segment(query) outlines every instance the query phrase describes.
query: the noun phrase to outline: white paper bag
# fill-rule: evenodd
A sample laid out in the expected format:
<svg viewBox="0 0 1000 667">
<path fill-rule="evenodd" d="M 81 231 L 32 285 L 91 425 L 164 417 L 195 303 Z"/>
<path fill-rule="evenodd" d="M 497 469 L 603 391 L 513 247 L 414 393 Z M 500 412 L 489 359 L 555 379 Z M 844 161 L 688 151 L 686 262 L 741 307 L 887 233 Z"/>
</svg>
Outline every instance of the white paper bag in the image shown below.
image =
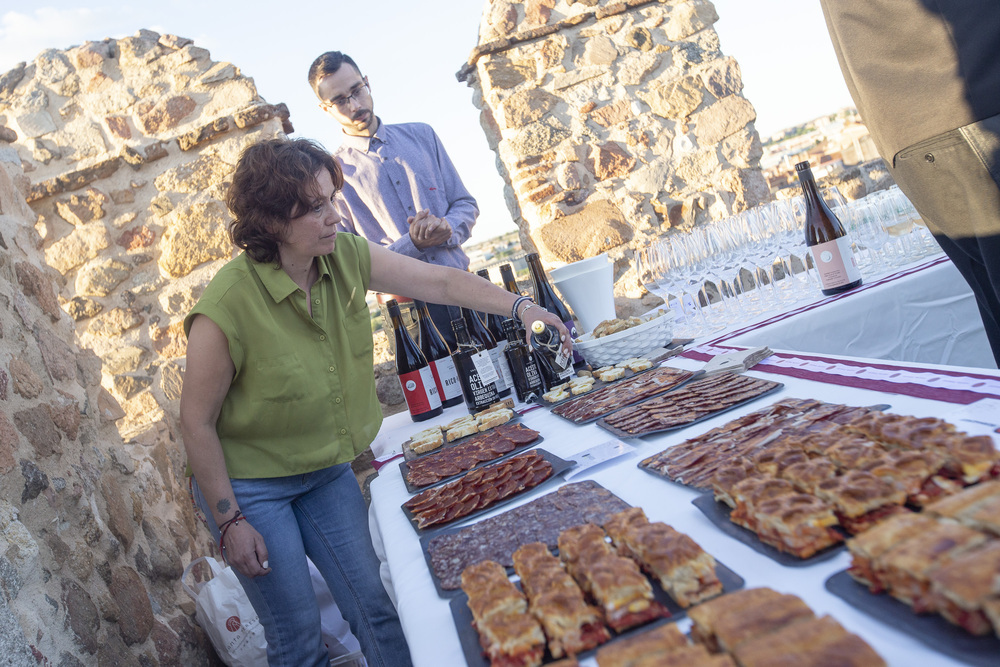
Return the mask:
<svg viewBox="0 0 1000 667">
<path fill-rule="evenodd" d="M 240 583 L 231 567 L 223 567 L 215 558 L 202 557 L 194 560 L 186 567 L 182 576 L 182 586 L 196 603 L 196 619 L 206 632 L 220 658 L 230 667 L 267 667 L 266 641 L 263 628 Z M 202 584 L 188 585 L 187 580 L 190 571 L 198 562 L 208 562 L 213 574 L 212 579 Z"/>
</svg>

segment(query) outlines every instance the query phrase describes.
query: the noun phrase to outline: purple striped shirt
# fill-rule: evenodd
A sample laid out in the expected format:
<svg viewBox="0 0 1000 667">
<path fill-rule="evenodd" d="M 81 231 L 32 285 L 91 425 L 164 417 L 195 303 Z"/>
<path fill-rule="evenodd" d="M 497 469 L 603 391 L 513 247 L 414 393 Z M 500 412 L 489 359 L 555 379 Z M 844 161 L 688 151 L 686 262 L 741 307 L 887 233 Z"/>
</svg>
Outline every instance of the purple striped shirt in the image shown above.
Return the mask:
<svg viewBox="0 0 1000 667">
<path fill-rule="evenodd" d="M 342 165 L 345 184 L 337 202 L 342 219 L 339 229 L 356 234 L 396 252 L 438 265 L 467 269 L 470 261 L 460 246 L 468 239 L 479 212 L 476 201 L 466 189 L 434 130 L 428 124 L 414 123 L 387 125 L 381 123 L 372 138 L 346 135 L 334 155 Z M 446 219 L 452 229 L 451 238 L 443 244 L 422 251 L 414 245 L 408 232 L 407 218 L 423 209 L 427 209 L 435 216 Z"/>
</svg>

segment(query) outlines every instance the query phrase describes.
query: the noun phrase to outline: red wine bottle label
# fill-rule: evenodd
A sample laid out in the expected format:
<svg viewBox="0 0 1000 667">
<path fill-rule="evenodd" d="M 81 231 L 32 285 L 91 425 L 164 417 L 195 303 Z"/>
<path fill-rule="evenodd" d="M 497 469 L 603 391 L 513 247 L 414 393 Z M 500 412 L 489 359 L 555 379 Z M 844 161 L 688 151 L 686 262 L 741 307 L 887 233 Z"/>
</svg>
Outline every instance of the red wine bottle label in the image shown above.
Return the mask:
<svg viewBox="0 0 1000 667">
<path fill-rule="evenodd" d="M 430 364 L 439 391 L 444 401 L 450 400 L 456 397 L 462 396 L 462 390 L 457 370 L 452 358 L 448 356 L 435 361 Z"/>
<path fill-rule="evenodd" d="M 480 378 L 481 383 L 485 386 L 487 385 L 496 384 L 500 377 L 497 372 L 496 368 L 488 351 L 482 351 L 470 357 Z"/>
<path fill-rule="evenodd" d="M 814 262 L 820 276 L 822 289 L 832 289 L 844 286 L 861 279 L 861 273 L 852 251 L 849 238 L 845 236 L 832 241 L 817 244 L 811 247 Z"/>
<path fill-rule="evenodd" d="M 399 380 L 404 392 L 404 396 L 411 415 L 419 415 L 441 407 L 442 403 L 432 372 L 428 366 L 418 370 L 400 375 Z"/>
</svg>

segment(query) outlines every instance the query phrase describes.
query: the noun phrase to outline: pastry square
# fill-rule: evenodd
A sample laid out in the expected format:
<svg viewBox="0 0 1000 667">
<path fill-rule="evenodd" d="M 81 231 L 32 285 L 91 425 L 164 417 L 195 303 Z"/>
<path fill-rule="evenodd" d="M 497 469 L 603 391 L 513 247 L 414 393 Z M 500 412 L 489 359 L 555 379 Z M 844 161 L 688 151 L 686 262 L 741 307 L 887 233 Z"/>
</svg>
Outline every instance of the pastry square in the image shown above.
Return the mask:
<svg viewBox="0 0 1000 667">
<path fill-rule="evenodd" d="M 735 649 L 734 655 L 741 667 L 827 667 L 834 664 L 840 667 L 884 667 L 887 663 L 861 638 L 848 632 L 829 615 L 818 618 L 806 619 L 778 629 L 771 633 L 748 640 Z"/>
<path fill-rule="evenodd" d="M 946 619 L 975 635 L 985 635 L 995 630 L 983 607 L 992 600 L 1000 600 L 1000 541 L 991 541 L 959 556 L 930 572 L 931 604 Z"/>
</svg>

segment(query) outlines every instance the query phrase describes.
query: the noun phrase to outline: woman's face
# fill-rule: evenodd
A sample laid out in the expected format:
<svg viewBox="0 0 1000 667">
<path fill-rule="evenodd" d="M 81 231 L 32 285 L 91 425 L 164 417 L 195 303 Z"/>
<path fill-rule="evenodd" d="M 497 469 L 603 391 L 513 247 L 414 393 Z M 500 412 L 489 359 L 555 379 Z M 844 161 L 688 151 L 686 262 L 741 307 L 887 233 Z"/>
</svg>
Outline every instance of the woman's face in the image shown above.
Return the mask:
<svg viewBox="0 0 1000 667">
<path fill-rule="evenodd" d="M 334 251 L 336 236 L 336 226 L 341 219 L 335 208 L 334 199 L 337 192 L 329 172 L 322 168 L 315 176 L 316 189 L 309 208 L 299 216 L 290 219 L 280 248 L 284 264 L 285 257 L 291 258 L 308 259 L 328 254 Z"/>
</svg>

